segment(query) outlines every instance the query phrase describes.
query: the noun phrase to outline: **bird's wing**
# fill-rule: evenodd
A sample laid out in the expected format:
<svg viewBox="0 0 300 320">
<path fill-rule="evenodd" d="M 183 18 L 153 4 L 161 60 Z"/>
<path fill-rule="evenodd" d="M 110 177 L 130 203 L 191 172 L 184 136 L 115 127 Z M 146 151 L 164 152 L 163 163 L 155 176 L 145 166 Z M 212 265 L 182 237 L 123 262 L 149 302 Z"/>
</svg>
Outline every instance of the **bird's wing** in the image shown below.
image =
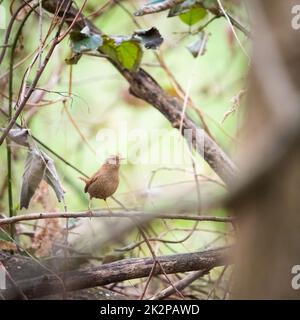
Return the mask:
<svg viewBox="0 0 300 320">
<path fill-rule="evenodd" d="M 96 181 L 97 177 L 95 174 L 93 177 L 91 177 L 87 182 L 86 180 L 86 185 L 84 189 L 85 194 L 87 191 L 88 193 L 88 189 L 90 185 Z"/>
</svg>

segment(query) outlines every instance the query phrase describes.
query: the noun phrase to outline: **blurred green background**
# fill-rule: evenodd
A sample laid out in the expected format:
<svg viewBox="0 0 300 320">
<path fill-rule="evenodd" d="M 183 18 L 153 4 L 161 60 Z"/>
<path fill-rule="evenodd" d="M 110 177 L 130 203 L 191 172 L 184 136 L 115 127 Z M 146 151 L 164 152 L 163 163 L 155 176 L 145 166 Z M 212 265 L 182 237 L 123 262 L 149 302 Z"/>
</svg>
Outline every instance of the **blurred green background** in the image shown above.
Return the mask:
<svg viewBox="0 0 300 320">
<path fill-rule="evenodd" d="M 140 128 L 149 132 L 153 129 L 172 129 L 168 121 L 153 107 L 129 95 L 127 82 L 107 60 L 86 55 L 72 69 L 72 97 L 68 97 L 70 68 L 63 60 L 70 56 L 70 44 L 68 36 L 57 49 L 37 86 L 54 92 L 46 93 L 43 99 L 47 101 L 58 101 L 50 105 L 32 109 L 29 105 L 23 115 L 23 120 L 30 119 L 28 125 L 34 135 L 67 160 L 89 176 L 101 166 L 104 155 L 102 145 L 97 139 L 97 134 L 106 128 L 117 130 L 124 121 L 130 130 Z M 229 115 L 222 124 L 222 119 L 233 106 L 233 100 L 245 86 L 248 59 L 235 40 L 227 21 L 223 18 L 216 19 L 205 30 L 209 35 L 205 54 L 195 59 L 185 47 L 197 39 L 197 35 L 190 34 L 210 19 L 210 15 L 190 28 L 177 17 L 167 18 L 167 11 L 157 14 L 134 18 L 143 30 L 154 26 L 158 28 L 164 39 L 159 52 L 169 70 L 183 89 L 187 90 L 190 81 L 190 97 L 194 103 L 205 115 L 205 120 L 217 142 L 230 154 L 234 154 L 238 139 L 238 131 L 242 113 L 240 109 Z M 149 182 L 154 170 L 169 166 L 160 164 L 136 165 L 129 162 L 121 166 L 122 177 L 116 198 L 130 208 L 140 207 L 157 208 L 196 199 L 196 188 L 191 164 L 177 166 L 190 172 L 171 170 L 161 170 L 157 172 L 150 191 Z M 105 33 L 111 35 L 131 35 L 137 28 L 131 14 L 144 3 L 140 1 L 120 1 L 120 5 L 116 3 L 93 22 Z M 88 197 L 83 192 L 83 184 L 78 178 L 79 174 L 47 152 L 54 159 L 66 192 L 65 199 L 69 211 L 83 211 L 87 209 Z M 38 17 L 30 17 L 26 25 L 15 58 L 15 64 L 34 51 L 39 43 L 39 32 Z M 171 94 L 176 95 L 172 82 L 164 69 L 160 67 L 154 51 L 145 50 L 141 65 Z M 205 246 L 219 237 L 219 233 L 205 232 L 197 232 L 187 242 L 162 248 L 163 252 L 194 250 Z M 18 147 L 13 147 L 13 198 L 16 209 L 19 200 L 26 150 Z M 0 211 L 8 215 L 7 194 L 4 184 L 7 174 L 5 145 L 0 146 L 0 187 L 3 191 L 0 201 Z M 199 177 L 202 198 L 211 197 L 226 190 L 216 183 Z M 7 72 L 9 51 L 0 70 L 1 106 L 5 111 L 7 104 Z M 14 98 L 17 98 L 22 78 L 32 56 L 14 70 Z M 200 157 L 196 155 L 198 173 L 213 179 L 220 180 Z M 87 15 L 99 9 L 105 1 L 91 0 L 83 12 Z M 17 214 L 42 211 L 44 207 L 38 202 L 31 202 L 29 209 L 17 210 Z M 63 211 L 63 205 L 57 203 L 54 192 L 49 190 L 49 207 L 59 211 Z M 202 223 L 201 228 L 221 232 L 225 230 L 225 225 L 217 223 Z M 175 221 L 168 223 L 169 227 L 187 229 L 191 229 L 192 222 Z M 187 235 L 187 230 L 168 233 L 163 239 L 180 239 Z M 43 34 L 47 31 L 51 16 L 44 12 L 43 19 Z M 239 6 L 234 6 L 234 13 L 242 19 L 245 15 L 244 9 Z M 153 226 L 158 234 L 166 228 L 162 222 L 154 222 Z M 93 208 L 105 208 L 105 203 L 100 200 L 93 200 Z M 199 116 L 189 107 L 187 111 L 200 126 Z M 241 42 L 248 48 L 244 35 L 237 30 Z M 186 190 L 186 197 L 176 198 L 177 190 L 181 192 Z M 0 115 L 0 124 L 3 128 L 7 123 L 5 118 Z M 9 18 L 8 1 L 3 2 Z M 3 44 L 5 29 L 1 31 L 0 39 Z M 108 202 L 112 208 L 117 206 L 112 199 Z M 220 210 L 211 214 L 224 215 L 224 211 Z M 28 80 L 32 80 L 35 73 L 34 68 Z M 83 1 L 76 1 L 79 7 Z M 149 146 L 145 145 L 145 152 Z"/>
</svg>

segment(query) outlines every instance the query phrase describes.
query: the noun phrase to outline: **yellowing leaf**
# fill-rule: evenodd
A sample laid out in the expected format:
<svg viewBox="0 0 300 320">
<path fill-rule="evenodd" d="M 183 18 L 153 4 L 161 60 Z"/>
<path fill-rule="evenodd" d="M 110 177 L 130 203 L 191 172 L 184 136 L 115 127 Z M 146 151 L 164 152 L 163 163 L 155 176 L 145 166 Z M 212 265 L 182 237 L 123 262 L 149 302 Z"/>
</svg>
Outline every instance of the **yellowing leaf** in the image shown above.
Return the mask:
<svg viewBox="0 0 300 320">
<path fill-rule="evenodd" d="M 142 55 L 142 50 L 137 42 L 133 41 L 124 41 L 118 46 L 117 47 L 117 55 L 120 62 L 126 69 L 132 70 L 136 70 L 139 65 L 141 61 Z"/>
<path fill-rule="evenodd" d="M 113 38 L 105 37 L 103 44 L 100 49 L 102 53 L 108 55 L 111 59 L 115 61 L 125 68 L 129 70 L 136 70 L 140 64 L 143 52 L 138 42 L 127 37 L 119 37 Z"/>
</svg>

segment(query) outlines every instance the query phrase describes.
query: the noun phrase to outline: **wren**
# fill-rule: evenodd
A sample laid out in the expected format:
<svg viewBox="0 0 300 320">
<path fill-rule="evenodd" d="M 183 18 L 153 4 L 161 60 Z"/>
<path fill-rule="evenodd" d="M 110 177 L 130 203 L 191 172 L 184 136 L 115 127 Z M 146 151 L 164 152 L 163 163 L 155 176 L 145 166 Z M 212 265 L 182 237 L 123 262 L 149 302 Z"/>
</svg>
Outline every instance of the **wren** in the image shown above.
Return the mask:
<svg viewBox="0 0 300 320">
<path fill-rule="evenodd" d="M 103 199 L 107 204 L 106 199 L 112 196 L 116 191 L 119 185 L 119 173 L 120 163 L 122 159 L 120 156 L 116 155 L 115 156 L 111 156 L 107 158 L 105 162 L 100 168 L 92 177 L 88 179 L 89 178 L 80 177 L 86 184 L 84 190 L 85 193 L 89 193 L 91 202 L 92 198 Z M 90 201 L 89 203 L 89 211 L 90 209 Z M 111 211 L 109 207 L 107 208 Z"/>
</svg>

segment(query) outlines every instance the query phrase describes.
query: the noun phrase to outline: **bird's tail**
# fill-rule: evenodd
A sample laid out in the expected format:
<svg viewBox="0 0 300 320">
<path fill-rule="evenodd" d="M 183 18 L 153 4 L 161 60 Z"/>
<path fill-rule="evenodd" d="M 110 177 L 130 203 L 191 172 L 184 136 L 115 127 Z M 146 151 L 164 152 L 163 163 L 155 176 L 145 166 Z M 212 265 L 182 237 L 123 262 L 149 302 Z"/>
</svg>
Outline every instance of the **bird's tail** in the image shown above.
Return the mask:
<svg viewBox="0 0 300 320">
<path fill-rule="evenodd" d="M 90 179 L 83 177 L 78 177 L 79 179 L 85 182 L 86 186 L 85 185 L 84 192 L 86 193 L 88 188 L 88 184 Z"/>
<path fill-rule="evenodd" d="M 86 183 L 88 183 L 89 179 L 84 177 L 78 177 L 78 178 Z"/>
</svg>

